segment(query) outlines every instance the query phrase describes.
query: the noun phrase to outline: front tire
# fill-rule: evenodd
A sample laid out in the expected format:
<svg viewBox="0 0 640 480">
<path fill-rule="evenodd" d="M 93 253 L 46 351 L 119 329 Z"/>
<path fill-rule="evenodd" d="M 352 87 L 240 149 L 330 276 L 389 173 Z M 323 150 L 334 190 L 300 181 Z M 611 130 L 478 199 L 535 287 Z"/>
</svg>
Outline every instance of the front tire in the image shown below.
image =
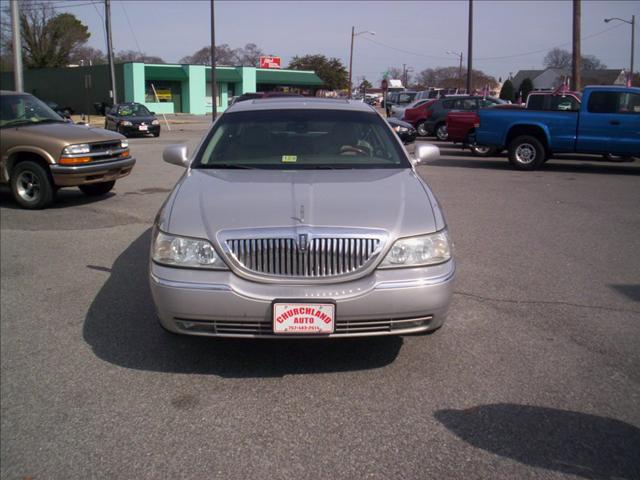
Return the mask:
<svg viewBox="0 0 640 480">
<path fill-rule="evenodd" d="M 447 127 L 445 123 L 440 123 L 442 124 L 437 125 L 435 129 L 435 136 L 441 141 L 446 141 L 448 138 L 448 134 Z"/>
<path fill-rule="evenodd" d="M 509 145 L 509 160 L 512 166 L 517 169 L 530 171 L 538 168 L 547 160 L 547 154 L 543 144 L 535 137 L 527 135 L 523 135 L 513 139 Z"/>
<path fill-rule="evenodd" d="M 20 206 L 26 209 L 42 209 L 52 203 L 54 196 L 54 187 L 47 170 L 37 162 L 31 161 L 25 161 L 19 163 L 13 170 L 11 174 L 11 188 L 14 198 Z"/>
<path fill-rule="evenodd" d="M 107 181 L 109 182 L 91 183 L 93 184 L 80 185 L 79 188 L 85 195 L 90 196 L 100 196 L 105 194 L 112 190 L 115 184 L 115 181 Z"/>
<path fill-rule="evenodd" d="M 416 125 L 416 129 L 418 136 L 424 137 L 428 135 L 428 131 L 426 123 L 426 121 L 421 121 Z"/>
<path fill-rule="evenodd" d="M 475 145 L 471 145 L 470 148 L 471 152 L 476 156 L 481 157 L 490 157 L 496 155 L 497 151 L 496 147 L 491 147 Z"/>
</svg>

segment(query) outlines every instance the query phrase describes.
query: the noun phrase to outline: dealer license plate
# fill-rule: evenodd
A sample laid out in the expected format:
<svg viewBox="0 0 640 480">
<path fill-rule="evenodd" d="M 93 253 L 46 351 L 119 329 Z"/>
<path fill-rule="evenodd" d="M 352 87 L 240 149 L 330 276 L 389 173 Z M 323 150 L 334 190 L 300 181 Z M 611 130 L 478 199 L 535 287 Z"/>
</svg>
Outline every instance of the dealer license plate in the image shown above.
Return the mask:
<svg viewBox="0 0 640 480">
<path fill-rule="evenodd" d="M 296 303 L 273 303 L 273 333 L 278 334 L 330 334 L 334 332 L 335 318 L 335 305 L 326 303 L 318 304 Z"/>
<path fill-rule="evenodd" d="M 148 126 L 144 125 L 140 125 L 139 128 L 140 131 L 146 131 L 148 130 Z"/>
</svg>

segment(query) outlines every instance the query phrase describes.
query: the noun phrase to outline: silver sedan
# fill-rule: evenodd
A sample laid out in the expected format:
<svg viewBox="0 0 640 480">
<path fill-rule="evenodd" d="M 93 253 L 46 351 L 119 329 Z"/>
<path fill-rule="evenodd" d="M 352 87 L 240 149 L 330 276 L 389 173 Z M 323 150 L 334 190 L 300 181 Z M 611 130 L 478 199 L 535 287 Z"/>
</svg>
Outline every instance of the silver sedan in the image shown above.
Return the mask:
<svg viewBox="0 0 640 480">
<path fill-rule="evenodd" d="M 236 103 L 217 120 L 191 158 L 184 145 L 169 146 L 163 154 L 166 161 L 187 168 L 160 211 L 154 224 L 150 260 L 150 283 L 161 326 L 174 333 L 224 337 L 318 338 L 412 334 L 434 330 L 443 325 L 452 296 L 455 267 L 445 216 L 430 189 L 415 172 L 414 166 L 439 157 L 437 146 L 416 143 L 416 159 L 411 158 L 387 123 L 375 110 L 361 102 L 299 98 L 282 98 Z"/>
</svg>

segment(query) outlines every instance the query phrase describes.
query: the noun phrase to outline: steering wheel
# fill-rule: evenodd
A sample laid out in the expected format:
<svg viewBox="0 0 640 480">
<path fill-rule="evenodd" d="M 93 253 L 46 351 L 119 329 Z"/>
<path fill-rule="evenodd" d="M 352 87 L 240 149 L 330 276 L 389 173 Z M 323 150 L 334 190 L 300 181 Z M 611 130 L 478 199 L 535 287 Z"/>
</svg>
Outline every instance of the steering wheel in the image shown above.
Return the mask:
<svg viewBox="0 0 640 480">
<path fill-rule="evenodd" d="M 372 152 L 365 146 L 343 145 L 339 151 L 341 155 L 345 154 L 347 155 L 352 154 L 366 156 L 371 156 Z"/>
</svg>

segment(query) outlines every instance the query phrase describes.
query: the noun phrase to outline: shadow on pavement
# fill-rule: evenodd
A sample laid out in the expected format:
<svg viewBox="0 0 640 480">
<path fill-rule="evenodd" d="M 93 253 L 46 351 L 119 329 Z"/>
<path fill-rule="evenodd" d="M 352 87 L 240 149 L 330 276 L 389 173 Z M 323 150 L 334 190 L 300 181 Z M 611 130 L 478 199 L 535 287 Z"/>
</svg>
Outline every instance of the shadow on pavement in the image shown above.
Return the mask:
<svg viewBox="0 0 640 480">
<path fill-rule="evenodd" d="M 65 188 L 59 190 L 55 196 L 54 201 L 47 209 L 57 209 L 77 206 L 99 202 L 107 199 L 116 195 L 115 193 L 111 192 L 101 196 L 90 196 L 83 194 L 78 188 Z M 23 210 L 15 200 L 8 186 L 5 185 L 0 188 L 0 208 L 5 208 Z"/>
<path fill-rule="evenodd" d="M 640 284 L 620 284 L 618 285 L 610 285 L 610 287 L 619 293 L 636 302 L 640 302 Z"/>
<path fill-rule="evenodd" d="M 181 336 L 167 333 L 158 324 L 148 284 L 148 261 L 150 238 L 150 228 L 133 242 L 116 260 L 109 273 L 109 266 L 87 265 L 89 269 L 105 272 L 109 277 L 91 304 L 85 319 L 83 333 L 84 338 L 99 358 L 122 367 L 142 370 L 181 373 L 213 374 L 225 377 L 277 377 L 289 374 L 322 373 L 371 369 L 383 367 L 394 362 L 404 341 L 397 337 L 339 340 L 239 340 Z"/>
<path fill-rule="evenodd" d="M 473 446 L 501 456 L 506 457 L 537 468 L 542 468 L 589 479 L 640 479 L 640 429 L 627 423 L 609 418 L 569 411 L 540 407 L 512 404 L 493 404 L 474 407 L 464 410 L 440 410 L 435 413 L 435 418 L 459 437 Z"/>
</svg>

